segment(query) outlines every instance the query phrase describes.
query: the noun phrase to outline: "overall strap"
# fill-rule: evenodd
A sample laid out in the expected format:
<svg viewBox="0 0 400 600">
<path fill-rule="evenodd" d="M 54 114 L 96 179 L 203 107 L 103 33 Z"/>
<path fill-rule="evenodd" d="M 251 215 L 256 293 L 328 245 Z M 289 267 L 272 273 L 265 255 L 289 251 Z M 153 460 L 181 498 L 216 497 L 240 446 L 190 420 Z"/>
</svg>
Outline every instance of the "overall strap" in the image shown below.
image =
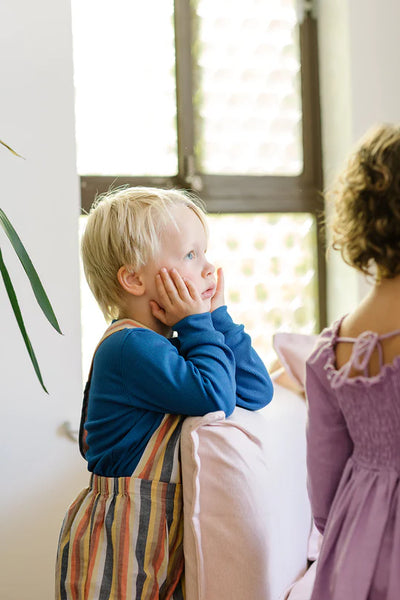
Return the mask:
<svg viewBox="0 0 400 600">
<path fill-rule="evenodd" d="M 185 417 L 181 415 L 165 414 L 160 424 L 150 437 L 136 467 L 130 476 L 108 477 L 92 473 L 90 487 L 96 493 L 108 495 L 135 494 L 137 490 L 138 482 L 142 481 L 141 489 L 146 501 L 151 490 L 155 491 L 158 483 L 175 484 L 180 484 L 182 480 L 181 473 L 180 446 L 180 438 L 183 422 Z M 171 494 L 167 490 L 165 494 Z"/>
<path fill-rule="evenodd" d="M 79 447 L 81 455 L 85 458 L 88 447 L 86 440 L 87 432 L 84 427 L 87 417 L 89 393 L 91 382 L 94 360 L 95 355 L 101 343 L 111 335 L 124 329 L 141 328 L 148 329 L 147 327 L 136 321 L 129 319 L 122 319 L 114 322 L 106 329 L 94 352 L 90 368 L 87 382 L 84 390 L 80 424 L 79 433 Z"/>
<path fill-rule="evenodd" d="M 166 414 L 158 428 L 153 433 L 132 475 L 134 477 L 147 480 L 179 483 L 181 481 L 180 464 L 180 437 L 184 416 L 175 414 Z"/>
</svg>

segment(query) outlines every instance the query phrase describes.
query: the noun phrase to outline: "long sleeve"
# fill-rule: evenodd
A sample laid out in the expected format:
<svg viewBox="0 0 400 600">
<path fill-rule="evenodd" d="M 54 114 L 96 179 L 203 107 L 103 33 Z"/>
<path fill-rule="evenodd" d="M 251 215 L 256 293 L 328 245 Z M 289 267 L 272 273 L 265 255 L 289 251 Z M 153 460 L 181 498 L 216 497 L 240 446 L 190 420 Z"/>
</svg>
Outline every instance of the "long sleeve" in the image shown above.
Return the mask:
<svg viewBox="0 0 400 600">
<path fill-rule="evenodd" d="M 323 370 L 318 360 L 313 362 L 312 357 L 307 361 L 306 370 L 306 390 L 308 409 L 307 436 L 307 451 L 308 489 L 312 511 L 317 528 L 323 534 L 331 506 L 337 490 L 345 465 L 353 450 L 353 444 L 348 432 L 347 426 L 337 401 L 335 393 L 324 376 Z"/>
<path fill-rule="evenodd" d="M 224 336 L 213 327 L 210 312 L 191 316 L 181 320 L 175 327 L 179 336 L 179 348 L 175 347 L 167 338 L 147 329 L 130 329 L 113 335 L 101 345 L 97 353 L 95 367 L 99 372 L 112 357 L 117 356 L 119 361 L 111 371 L 124 384 L 126 404 L 137 409 L 156 412 L 199 416 L 214 411 L 223 410 L 227 416 L 232 413 L 235 405 L 236 386 L 235 381 L 235 359 L 233 353 L 225 342 Z M 103 379 L 102 384 L 104 390 L 106 384 Z"/>
<path fill-rule="evenodd" d="M 214 327 L 224 335 L 225 342 L 233 352 L 236 366 L 235 370 L 236 386 L 236 403 L 237 405 L 250 410 L 256 410 L 261 408 L 268 404 L 271 400 L 273 395 L 273 385 L 269 375 L 265 366 L 252 345 L 250 336 L 244 331 L 244 326 L 235 324 L 227 311 L 227 306 L 222 306 L 211 313 L 212 320 Z"/>
<path fill-rule="evenodd" d="M 221 410 L 228 416 L 234 411 L 236 401 L 235 358 L 222 333 L 214 329 L 210 313 L 190 315 L 175 325 L 179 337 L 168 339 L 146 328 L 125 329 L 114 333 L 102 342 L 96 352 L 94 359 L 86 424 L 88 449 L 86 455 L 89 470 L 97 474 L 112 477 L 130 476 L 138 463 L 150 438 L 162 421 L 166 413 L 198 416 Z"/>
</svg>

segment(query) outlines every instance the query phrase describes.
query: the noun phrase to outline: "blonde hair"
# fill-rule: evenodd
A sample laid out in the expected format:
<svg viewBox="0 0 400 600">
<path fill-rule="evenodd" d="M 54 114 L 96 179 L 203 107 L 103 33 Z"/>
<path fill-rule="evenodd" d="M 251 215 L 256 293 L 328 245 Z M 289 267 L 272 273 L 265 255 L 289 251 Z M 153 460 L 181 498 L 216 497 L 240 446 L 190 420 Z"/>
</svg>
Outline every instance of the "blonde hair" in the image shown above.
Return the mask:
<svg viewBox="0 0 400 600">
<path fill-rule="evenodd" d="M 333 224 L 333 248 L 340 251 L 345 262 L 366 274 L 374 275 L 376 265 L 377 279 L 392 278 L 400 273 L 400 127 L 393 125 L 382 125 L 369 131 L 351 156 L 345 169 L 335 185 L 326 196 L 335 200 L 335 216 Z"/>
<path fill-rule="evenodd" d="M 160 234 L 170 222 L 175 223 L 172 210 L 175 206 L 183 205 L 192 209 L 199 218 L 208 233 L 204 209 L 198 199 L 183 191 L 143 187 L 133 187 L 114 190 L 96 198 L 90 211 L 81 245 L 82 257 L 85 275 L 89 286 L 107 321 L 118 318 L 122 291 L 117 275 L 121 266 L 125 265 L 136 271 L 157 255 L 160 249 Z"/>
</svg>

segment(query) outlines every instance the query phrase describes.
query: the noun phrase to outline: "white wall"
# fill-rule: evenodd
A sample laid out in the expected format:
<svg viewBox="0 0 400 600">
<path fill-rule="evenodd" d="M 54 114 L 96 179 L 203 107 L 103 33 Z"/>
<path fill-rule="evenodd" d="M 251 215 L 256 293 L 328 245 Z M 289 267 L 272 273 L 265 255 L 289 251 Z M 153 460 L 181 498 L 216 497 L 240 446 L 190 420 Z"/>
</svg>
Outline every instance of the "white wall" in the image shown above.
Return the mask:
<svg viewBox="0 0 400 600">
<path fill-rule="evenodd" d="M 354 144 L 367 129 L 379 122 L 400 122 L 400 81 L 397 76 L 400 45 L 397 28 L 400 21 L 400 3 L 396 0 L 320 0 L 318 4 L 322 119 L 322 127 L 325 183 L 329 184 L 343 164 L 344 160 Z M 343 263 L 337 252 L 329 254 L 328 267 L 328 316 L 329 322 L 352 309 L 370 288 L 365 279 Z"/>
<path fill-rule="evenodd" d="M 70 6 L 68 0 L 4 0 L 0 4 L 0 107 L 0 138 L 22 153 L 26 160 L 17 159 L 0 147 L 1 194 L 0 205 L 7 214 L 23 240 L 49 295 L 64 334 L 60 336 L 49 325 L 38 308 L 26 277 L 5 236 L 0 231 L 0 244 L 19 297 L 22 311 L 50 395 L 43 392 L 34 374 L 3 287 L 0 282 L 0 303 L 2 318 L 2 331 L 0 345 L 0 385 L 1 407 L 0 432 L 1 457 L 0 476 L 1 554 L 0 599 L 5 600 L 47 600 L 54 596 L 54 561 L 60 524 L 67 505 L 87 480 L 84 461 L 80 459 L 76 445 L 56 433 L 60 424 L 69 418 L 76 424 L 81 398 L 81 384 L 77 217 L 79 213 L 79 192 L 75 164 Z"/>
<path fill-rule="evenodd" d="M 0 501 L 1 527 L 1 562 L 0 596 L 1 600 L 46 600 L 53 597 L 53 568 L 60 522 L 68 503 L 87 482 L 86 470 L 75 445 L 56 433 L 64 419 L 76 424 L 81 400 L 80 342 L 77 219 L 79 208 L 78 182 L 75 167 L 70 9 L 68 0 L 3 0 L 0 4 L 0 79 L 1 93 L 0 136 L 27 158 L 23 162 L 0 148 L 1 204 L 22 237 L 50 296 L 64 333 L 62 338 L 50 328 L 36 305 L 22 269 L 14 257 L 4 236 L 0 234 L 0 243 L 13 278 L 29 331 L 50 395 L 45 395 L 35 377 L 2 286 L 0 292 L 2 319 L 0 374 L 1 406 L 0 432 L 2 493 Z M 320 0 L 320 41 L 323 125 L 323 143 L 327 181 L 337 169 L 352 144 L 369 125 L 379 120 L 400 120 L 400 82 L 397 77 L 398 37 L 396 28 L 400 20 L 400 5 L 397 0 Z M 361 280 L 343 266 L 340 260 L 329 262 L 329 314 L 331 318 L 351 308 L 363 292 Z"/>
<path fill-rule="evenodd" d="M 349 22 L 347 6 L 349 0 L 320 1 L 318 15 L 319 56 L 321 100 L 322 142 L 324 176 L 325 186 L 329 185 L 335 177 L 352 142 L 352 106 L 350 60 L 350 43 Z M 337 252 L 328 251 L 327 291 L 328 305 L 328 322 L 347 312 L 356 303 L 358 295 L 357 282 L 354 271 L 345 265 Z M 332 210 L 327 206 L 328 219 Z M 330 237 L 328 228 L 328 245 Z"/>
<path fill-rule="evenodd" d="M 366 3 L 362 0 L 350 0 L 349 5 L 349 20 L 352 33 L 351 40 L 352 103 L 353 115 L 353 122 L 352 133 L 353 139 L 357 139 L 370 127 L 381 122 L 389 122 L 400 123 L 400 92 L 399 65 L 400 45 L 398 29 L 400 21 L 400 3 L 395 0 L 370 0 L 366 9 Z M 358 277 L 358 289 L 359 297 L 363 296 L 370 287 L 364 278 Z"/>
</svg>

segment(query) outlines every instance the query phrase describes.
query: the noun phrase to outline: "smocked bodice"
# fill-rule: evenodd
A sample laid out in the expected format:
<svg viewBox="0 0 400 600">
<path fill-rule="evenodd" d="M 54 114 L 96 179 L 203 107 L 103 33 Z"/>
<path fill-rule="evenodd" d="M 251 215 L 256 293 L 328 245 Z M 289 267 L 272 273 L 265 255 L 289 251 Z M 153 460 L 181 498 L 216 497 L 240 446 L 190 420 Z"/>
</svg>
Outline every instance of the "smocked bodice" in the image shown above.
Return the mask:
<svg viewBox="0 0 400 600">
<path fill-rule="evenodd" d="M 327 387 L 336 400 L 344 416 L 350 436 L 354 444 L 353 459 L 360 464 L 374 468 L 394 469 L 400 474 L 400 355 L 390 364 L 382 364 L 382 340 L 400 333 L 400 329 L 384 335 L 368 331 L 355 338 L 344 338 L 338 336 L 341 320 L 322 335 L 321 343 L 309 360 L 319 365 L 326 378 Z M 353 344 L 351 358 L 339 369 L 335 369 L 335 346 L 337 342 L 348 342 Z M 377 350 L 379 354 L 381 368 L 376 376 L 368 376 L 368 366 L 372 353 Z M 363 371 L 364 375 L 353 377 L 349 376 L 353 368 Z"/>
<path fill-rule="evenodd" d="M 364 386 L 360 380 L 355 386 L 345 386 L 339 396 L 338 400 L 347 424 L 349 432 L 354 444 L 353 458 L 359 463 L 378 468 L 392 468 L 400 473 L 400 407 L 399 378 L 391 375 L 375 386 Z"/>
</svg>

